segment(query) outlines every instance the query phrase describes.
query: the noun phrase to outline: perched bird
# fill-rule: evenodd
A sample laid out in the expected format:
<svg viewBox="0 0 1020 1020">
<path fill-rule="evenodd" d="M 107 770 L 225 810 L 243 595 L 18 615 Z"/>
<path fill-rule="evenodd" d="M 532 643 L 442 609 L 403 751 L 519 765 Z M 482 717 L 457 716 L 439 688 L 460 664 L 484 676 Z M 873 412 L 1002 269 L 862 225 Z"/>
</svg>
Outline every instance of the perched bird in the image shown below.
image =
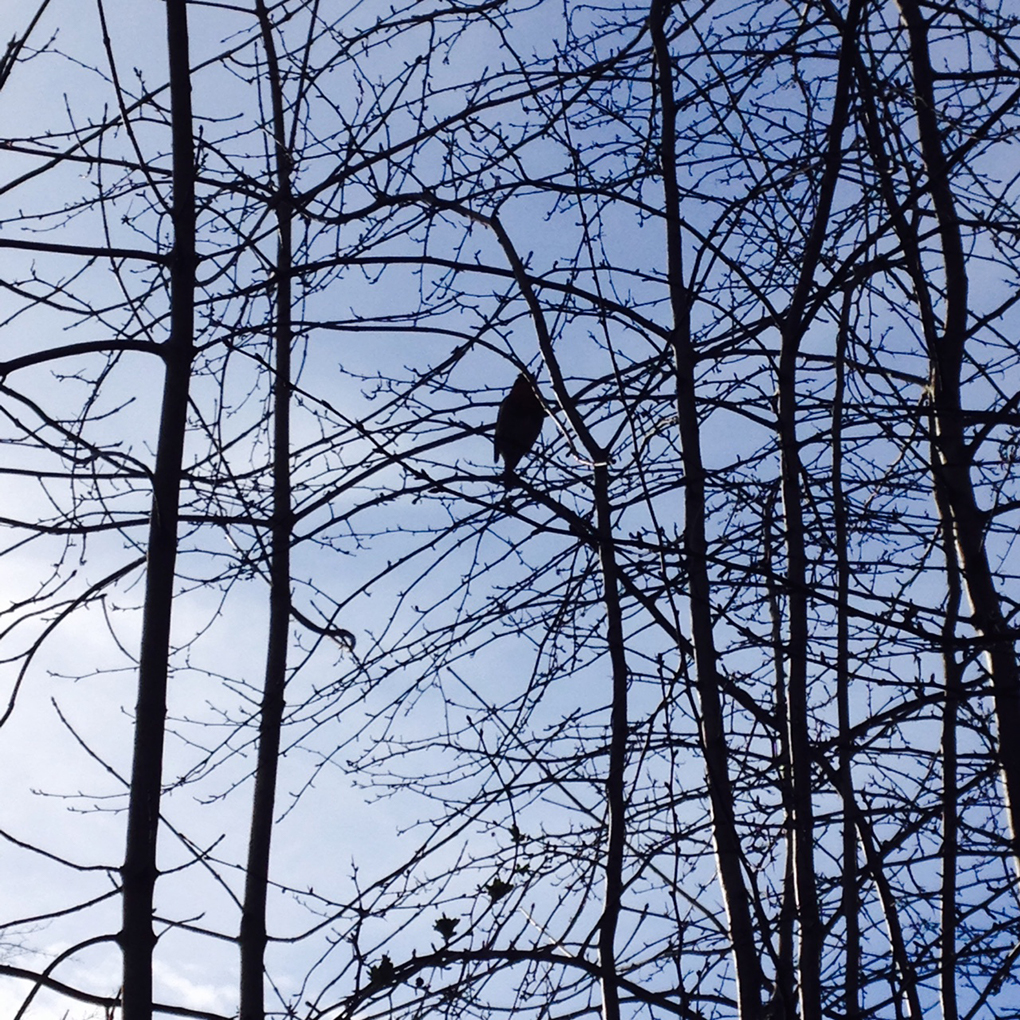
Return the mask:
<svg viewBox="0 0 1020 1020">
<path fill-rule="evenodd" d="M 533 447 L 542 429 L 545 411 L 529 379 L 523 373 L 518 375 L 509 393 L 502 402 L 498 412 L 494 436 L 494 461 L 498 461 L 501 455 L 505 464 L 504 483 L 509 485 L 514 475 L 517 464 Z"/>
</svg>

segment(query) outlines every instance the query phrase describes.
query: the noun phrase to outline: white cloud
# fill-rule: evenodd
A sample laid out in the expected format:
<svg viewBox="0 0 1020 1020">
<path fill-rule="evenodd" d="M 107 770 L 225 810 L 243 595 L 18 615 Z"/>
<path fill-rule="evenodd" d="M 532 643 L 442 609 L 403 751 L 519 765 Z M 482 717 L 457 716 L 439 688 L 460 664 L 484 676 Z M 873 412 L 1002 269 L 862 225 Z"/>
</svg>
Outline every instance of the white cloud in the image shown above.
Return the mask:
<svg viewBox="0 0 1020 1020">
<path fill-rule="evenodd" d="M 229 983 L 213 984 L 189 976 L 189 972 L 193 974 L 200 968 L 178 963 L 171 964 L 157 960 L 153 964 L 155 997 L 181 1006 L 229 1015 L 236 1011 L 237 986 Z"/>
</svg>

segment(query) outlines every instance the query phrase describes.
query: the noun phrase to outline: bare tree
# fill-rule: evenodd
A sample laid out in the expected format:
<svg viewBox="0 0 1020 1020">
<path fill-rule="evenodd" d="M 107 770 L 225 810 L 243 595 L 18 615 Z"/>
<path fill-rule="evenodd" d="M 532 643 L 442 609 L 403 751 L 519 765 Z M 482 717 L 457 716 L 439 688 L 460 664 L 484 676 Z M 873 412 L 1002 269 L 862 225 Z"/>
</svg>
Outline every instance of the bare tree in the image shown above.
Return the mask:
<svg viewBox="0 0 1020 1020">
<path fill-rule="evenodd" d="M 0 932 L 50 925 L 64 945 L 24 934 L 45 962 L 4 962 L 28 1017 L 46 994 L 131 1014 L 306 1018 L 528 1015 L 730 1017 L 992 1016 L 1016 997 L 1015 652 L 1017 185 L 1010 169 L 1017 111 L 1016 21 L 1004 5 L 633 3 L 559 9 L 520 0 L 343 7 L 313 0 L 187 6 L 193 55 L 186 56 L 185 3 L 171 4 L 171 79 L 145 63 L 128 81 L 114 5 L 102 7 L 98 50 L 60 66 L 95 88 L 73 91 L 63 137 L 50 125 L 9 141 L 19 166 L 0 183 L 10 312 L 0 325 L 11 344 L 2 393 L 7 477 L 22 488 L 7 510 L 6 564 L 18 587 L 2 631 L 12 738 L 37 718 L 87 772 L 69 795 L 78 827 L 109 825 L 95 854 L 70 853 L 69 837 L 3 824 L 17 857 L 93 884 L 12 916 Z M 491 457 L 496 410 L 522 372 L 545 411 L 541 436 L 507 485 Z M 123 905 L 124 991 L 74 969 L 117 939 L 108 913 Z M 73 695 L 89 684 L 123 707 L 128 675 L 145 698 L 115 726 Z M 12 52 L 3 96 L 70 42 Z M 107 807 L 128 808 L 129 861 L 121 874 L 109 849 L 124 833 Z M 154 357 L 166 364 L 166 409 L 147 374 L 121 370 Z M 101 620 L 110 640 L 86 648 L 79 620 Z M 62 660 L 55 634 L 78 635 L 83 662 Z M 129 729 L 137 758 L 130 778 L 121 767 Z M 205 999 L 183 979 L 204 964 Z M 134 592 L 146 556 L 146 597 Z"/>
<path fill-rule="evenodd" d="M 194 344 L 196 248 L 196 217 L 189 33 L 186 1 L 167 3 L 167 22 L 172 150 L 172 206 L 173 244 L 169 260 L 170 282 L 170 334 L 161 349 L 165 370 L 156 454 L 152 478 L 152 506 L 146 554 L 147 563 L 127 831 L 127 843 L 123 869 L 123 925 L 119 936 L 124 957 L 123 1012 L 126 1020 L 147 1020 L 153 1013 L 152 978 L 155 937 L 152 924 L 157 867 L 156 853 L 160 824 L 160 798 L 163 782 L 163 749 L 167 704 L 167 683 L 171 645 L 170 631 L 178 540 L 178 516 Z"/>
</svg>

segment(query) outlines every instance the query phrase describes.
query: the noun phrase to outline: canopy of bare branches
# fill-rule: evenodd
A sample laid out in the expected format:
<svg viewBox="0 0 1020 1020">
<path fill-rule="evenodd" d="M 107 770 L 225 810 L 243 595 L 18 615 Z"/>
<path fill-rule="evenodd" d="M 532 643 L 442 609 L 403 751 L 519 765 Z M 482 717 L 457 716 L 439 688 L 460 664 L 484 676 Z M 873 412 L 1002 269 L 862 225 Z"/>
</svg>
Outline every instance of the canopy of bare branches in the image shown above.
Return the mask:
<svg viewBox="0 0 1020 1020">
<path fill-rule="evenodd" d="M 0 896 L 0 1012 L 22 1020 L 493 1018 L 748 1020 L 1013 1017 L 1020 997 L 1020 477 L 1020 13 L 1011 0 L 648 0 L 558 4 L 539 0 L 164 0 L 7 0 L 0 74 Z"/>
</svg>

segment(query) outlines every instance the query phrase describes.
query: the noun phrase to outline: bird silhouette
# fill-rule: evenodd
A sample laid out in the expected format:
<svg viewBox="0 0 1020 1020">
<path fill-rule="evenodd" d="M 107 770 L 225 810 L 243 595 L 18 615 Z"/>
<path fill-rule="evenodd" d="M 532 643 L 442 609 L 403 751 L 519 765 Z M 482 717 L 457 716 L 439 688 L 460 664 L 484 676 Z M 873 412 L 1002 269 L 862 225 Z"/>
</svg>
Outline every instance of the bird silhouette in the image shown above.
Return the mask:
<svg viewBox="0 0 1020 1020">
<path fill-rule="evenodd" d="M 509 485 L 515 476 L 515 470 L 519 462 L 533 447 L 540 434 L 546 413 L 528 377 L 521 372 L 501 404 L 497 416 L 494 437 L 494 462 L 502 456 L 505 467 L 503 478 L 504 484 Z"/>
</svg>

